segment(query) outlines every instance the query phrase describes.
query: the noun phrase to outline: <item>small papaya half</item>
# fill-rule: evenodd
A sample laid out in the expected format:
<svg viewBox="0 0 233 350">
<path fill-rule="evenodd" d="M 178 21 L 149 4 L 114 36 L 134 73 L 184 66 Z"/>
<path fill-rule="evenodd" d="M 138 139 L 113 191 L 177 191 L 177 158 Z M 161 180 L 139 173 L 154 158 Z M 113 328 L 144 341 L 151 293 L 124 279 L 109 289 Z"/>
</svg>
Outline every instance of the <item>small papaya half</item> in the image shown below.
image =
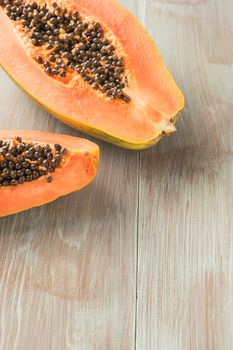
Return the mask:
<svg viewBox="0 0 233 350">
<path fill-rule="evenodd" d="M 96 175 L 99 161 L 99 147 L 95 144 L 87 140 L 69 136 L 57 134 L 46 133 L 38 131 L 21 131 L 0 131 L 0 217 L 12 214 L 34 207 L 43 205 L 60 197 L 81 189 L 90 183 Z"/>
<path fill-rule="evenodd" d="M 64 1 L 18 0 L 0 0 L 0 64 L 13 79 L 35 100 L 48 111 L 63 122 L 89 134 L 129 149 L 143 149 L 151 146 L 160 140 L 162 136 L 170 134 L 176 130 L 174 124 L 184 106 L 184 97 L 166 68 L 155 45 L 140 23 L 124 8 L 113 0 L 68 0 Z"/>
</svg>

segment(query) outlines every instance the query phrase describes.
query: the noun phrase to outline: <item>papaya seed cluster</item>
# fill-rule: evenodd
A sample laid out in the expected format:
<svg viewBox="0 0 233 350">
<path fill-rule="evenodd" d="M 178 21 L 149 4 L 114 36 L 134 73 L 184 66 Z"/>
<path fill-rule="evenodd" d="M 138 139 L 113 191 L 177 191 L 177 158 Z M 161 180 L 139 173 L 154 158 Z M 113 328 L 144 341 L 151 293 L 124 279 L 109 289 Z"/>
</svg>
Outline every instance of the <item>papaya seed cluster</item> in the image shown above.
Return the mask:
<svg viewBox="0 0 233 350">
<path fill-rule="evenodd" d="M 41 144 L 23 141 L 18 135 L 11 141 L 0 140 L 0 186 L 14 186 L 35 180 L 36 180 L 43 176 L 50 183 L 53 179 L 51 175 L 61 164 L 64 157 L 67 153 L 67 149 L 58 144 L 52 146 L 48 144 Z"/>
<path fill-rule="evenodd" d="M 32 45 L 36 48 L 41 48 L 41 53 L 33 57 L 48 75 L 64 82 L 68 74 L 76 74 L 80 75 L 86 83 L 90 85 L 93 90 L 97 90 L 110 99 L 117 99 L 129 103 L 131 98 L 123 91 L 128 85 L 128 81 L 123 58 L 118 55 L 112 41 L 106 38 L 106 34 L 101 24 L 95 21 L 89 22 L 84 20 L 77 11 L 59 6 L 55 1 L 50 8 L 47 4 L 26 3 L 22 0 L 0 0 L 0 4 L 5 10 L 10 19 L 22 25 L 24 31 L 31 41 Z"/>
</svg>

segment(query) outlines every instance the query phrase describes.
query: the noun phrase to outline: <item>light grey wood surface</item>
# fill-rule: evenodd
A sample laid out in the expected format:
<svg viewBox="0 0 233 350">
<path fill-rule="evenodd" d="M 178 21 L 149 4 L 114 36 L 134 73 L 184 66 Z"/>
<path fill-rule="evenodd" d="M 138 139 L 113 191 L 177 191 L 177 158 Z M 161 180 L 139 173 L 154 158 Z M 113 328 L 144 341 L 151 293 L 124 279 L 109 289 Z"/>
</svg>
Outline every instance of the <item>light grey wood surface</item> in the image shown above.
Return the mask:
<svg viewBox="0 0 233 350">
<path fill-rule="evenodd" d="M 0 350 L 52 350 L 95 350 L 232 350 L 233 341 L 233 159 L 233 4 L 231 0 L 124 0 L 120 1 L 139 17 L 155 40 L 167 64 L 186 96 L 186 109 L 178 125 L 178 132 L 150 150 L 142 152 L 131 152 L 97 141 L 103 151 L 98 178 L 84 190 L 43 207 L 0 220 Z M 38 129 L 77 135 L 81 134 L 51 117 L 37 106 L 1 71 L 0 76 L 0 125 L 2 129 Z"/>
</svg>

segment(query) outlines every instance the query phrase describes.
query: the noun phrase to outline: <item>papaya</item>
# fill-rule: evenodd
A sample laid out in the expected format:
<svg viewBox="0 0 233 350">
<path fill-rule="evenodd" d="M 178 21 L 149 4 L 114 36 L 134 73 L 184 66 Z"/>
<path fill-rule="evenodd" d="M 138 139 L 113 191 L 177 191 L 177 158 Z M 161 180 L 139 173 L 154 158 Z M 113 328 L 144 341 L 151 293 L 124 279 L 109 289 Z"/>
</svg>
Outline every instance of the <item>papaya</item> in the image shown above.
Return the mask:
<svg viewBox="0 0 233 350">
<path fill-rule="evenodd" d="M 0 131 L 0 217 L 16 213 L 27 209 L 45 204 L 70 193 L 81 189 L 90 183 L 96 175 L 98 167 L 99 155 L 99 148 L 96 144 L 84 139 L 58 134 L 54 134 L 37 131 L 21 131 Z"/>
<path fill-rule="evenodd" d="M 164 135 L 168 135 L 176 130 L 174 125 L 184 105 L 184 97 L 165 65 L 157 48 L 141 24 L 124 8 L 114 0 L 74 0 L 47 2 L 39 0 L 0 0 L 0 31 L 5 34 L 0 36 L 0 64 L 19 86 L 50 113 L 65 123 L 84 132 L 122 147 L 133 149 L 144 149 L 157 143 Z"/>
</svg>

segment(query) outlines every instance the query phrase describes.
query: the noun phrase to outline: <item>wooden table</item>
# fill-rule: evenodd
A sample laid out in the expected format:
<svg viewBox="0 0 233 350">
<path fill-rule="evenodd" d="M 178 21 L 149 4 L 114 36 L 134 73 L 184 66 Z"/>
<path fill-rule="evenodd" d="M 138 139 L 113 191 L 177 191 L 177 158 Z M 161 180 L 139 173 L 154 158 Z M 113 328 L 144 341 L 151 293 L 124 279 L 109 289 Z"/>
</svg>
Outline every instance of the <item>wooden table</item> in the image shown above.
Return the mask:
<svg viewBox="0 0 233 350">
<path fill-rule="evenodd" d="M 126 151 L 98 141 L 103 152 L 98 179 L 84 190 L 43 207 L 0 220 L 0 350 L 134 350 L 233 350 L 233 110 L 233 0 L 121 0 L 124 4 L 140 18 L 156 41 L 166 63 L 186 95 L 186 108 L 175 135 L 162 141 L 158 146 L 143 152 Z M 80 134 L 54 119 L 36 105 L 1 71 L 0 76 L 0 123 L 2 129 L 24 128 L 45 130 L 76 135 Z"/>
</svg>

